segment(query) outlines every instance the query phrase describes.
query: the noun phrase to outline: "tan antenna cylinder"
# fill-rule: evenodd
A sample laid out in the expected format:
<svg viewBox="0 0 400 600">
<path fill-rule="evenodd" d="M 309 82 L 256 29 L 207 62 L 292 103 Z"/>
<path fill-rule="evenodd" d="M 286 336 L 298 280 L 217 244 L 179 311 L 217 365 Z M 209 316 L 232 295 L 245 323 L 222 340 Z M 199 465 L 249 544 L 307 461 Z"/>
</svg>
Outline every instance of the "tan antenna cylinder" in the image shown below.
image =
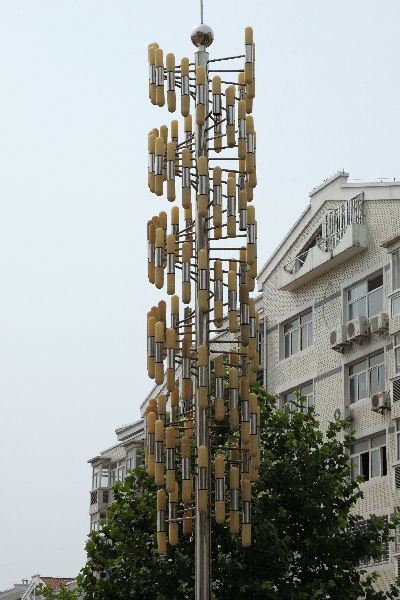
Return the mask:
<svg viewBox="0 0 400 600">
<path fill-rule="evenodd" d="M 186 209 L 190 207 L 191 203 L 191 184 L 190 169 L 192 165 L 192 162 L 190 150 L 185 147 L 182 151 L 182 206 Z"/>
<path fill-rule="evenodd" d="M 156 76 L 156 104 L 161 107 L 165 105 L 164 86 L 164 74 L 163 55 L 163 51 L 158 48 L 155 52 Z"/>
<path fill-rule="evenodd" d="M 157 413 L 157 402 L 155 398 L 150 398 L 148 406 L 150 410 L 148 411 L 151 412 Z"/>
<path fill-rule="evenodd" d="M 222 187 L 221 183 L 222 177 L 222 171 L 220 167 L 215 167 L 213 170 L 213 224 L 216 229 L 214 231 L 214 238 L 219 239 L 222 235 Z"/>
<path fill-rule="evenodd" d="M 148 448 L 148 472 L 150 476 L 154 477 L 155 473 L 155 445 L 154 436 L 155 432 L 156 412 L 149 412 L 147 416 L 146 422 L 148 434 L 147 446 Z"/>
<path fill-rule="evenodd" d="M 164 326 L 165 329 L 166 325 L 166 303 L 164 300 L 160 300 L 158 304 L 158 316 L 159 316 L 158 320 L 163 322 Z"/>
<path fill-rule="evenodd" d="M 164 145 L 164 141 L 162 137 L 157 137 L 155 143 L 155 191 L 156 195 L 161 196 L 163 193 L 163 165 Z"/>
<path fill-rule="evenodd" d="M 157 420 L 155 424 L 155 443 L 156 447 L 155 462 L 155 481 L 156 485 L 161 486 L 164 484 L 164 459 L 163 455 L 164 433 L 164 424 L 162 420 Z"/>
<path fill-rule="evenodd" d="M 207 512 L 207 498 L 208 494 L 207 485 L 208 455 L 208 448 L 204 445 L 198 446 L 198 484 L 197 488 L 198 494 L 198 498 L 197 507 L 200 513 L 204 513 Z"/>
<path fill-rule="evenodd" d="M 244 189 L 239 192 L 239 199 L 238 203 L 239 207 L 239 230 L 242 231 L 247 231 L 247 193 Z"/>
<path fill-rule="evenodd" d="M 208 93 L 206 99 L 205 75 L 205 71 L 204 66 L 198 66 L 196 69 L 196 124 L 200 126 L 204 125 L 205 119 L 205 104 L 208 99 Z"/>
<path fill-rule="evenodd" d="M 209 308 L 208 297 L 209 297 L 208 280 L 208 258 L 207 253 L 205 249 L 200 249 L 198 255 L 198 270 L 199 268 L 198 276 L 199 280 L 198 299 L 198 303 L 199 311 L 203 313 L 207 312 Z"/>
<path fill-rule="evenodd" d="M 151 133 L 148 138 L 149 163 L 148 178 L 148 185 L 151 192 L 155 194 L 155 147 L 156 137 L 154 133 Z"/>
<path fill-rule="evenodd" d="M 238 364 L 238 354 L 237 349 L 234 348 L 230 351 L 229 356 L 229 360 L 231 365 L 237 366 Z"/>
<path fill-rule="evenodd" d="M 179 210 L 178 206 L 174 206 L 171 210 L 171 219 L 172 233 L 174 234 L 175 238 L 175 259 L 179 261 Z"/>
<path fill-rule="evenodd" d="M 176 196 L 175 187 L 175 142 L 168 142 L 167 145 L 167 199 L 171 202 L 175 200 Z"/>
<path fill-rule="evenodd" d="M 253 173 L 249 174 L 248 177 L 248 183 L 249 185 L 252 189 L 256 187 L 257 185 L 256 163 L 256 133 L 255 130 L 253 135 L 254 137 L 254 168 Z"/>
<path fill-rule="evenodd" d="M 175 78 L 175 57 L 173 53 L 168 53 L 166 56 L 167 80 L 167 104 L 169 112 L 175 112 L 176 108 Z"/>
<path fill-rule="evenodd" d="M 215 420 L 219 422 L 223 421 L 225 416 L 224 395 L 224 373 L 223 356 L 216 356 L 214 361 L 215 375 Z"/>
<path fill-rule="evenodd" d="M 247 142 L 246 165 L 246 171 L 249 175 L 254 172 L 254 125 L 253 118 L 250 114 L 246 118 L 246 132 Z"/>
<path fill-rule="evenodd" d="M 155 253 L 155 284 L 158 289 L 162 288 L 164 284 L 164 242 L 165 232 L 161 227 L 156 230 Z"/>
<path fill-rule="evenodd" d="M 173 491 L 169 493 L 169 522 L 168 541 L 171 546 L 176 546 L 178 542 L 178 523 L 171 520 L 176 518 L 176 509 L 178 501 L 178 484 L 175 480 Z"/>
<path fill-rule="evenodd" d="M 248 221 L 247 230 L 247 262 L 250 266 L 255 260 L 256 247 L 255 214 L 255 210 L 254 205 L 249 205 L 247 209 L 247 223 Z"/>
<path fill-rule="evenodd" d="M 256 349 L 256 329 L 255 306 L 255 302 L 253 298 L 249 298 L 249 313 L 250 321 L 249 326 L 250 324 L 249 331 L 249 343 L 247 353 L 249 359 L 251 360 L 255 357 Z"/>
<path fill-rule="evenodd" d="M 249 448 L 251 459 L 257 455 L 258 442 L 257 427 L 257 397 L 255 393 L 249 393 L 249 402 L 250 424 L 250 444 Z"/>
<path fill-rule="evenodd" d="M 237 431 L 239 427 L 239 411 L 238 388 L 238 371 L 236 367 L 231 367 L 229 370 L 229 399 L 230 407 L 229 411 L 230 419 L 230 427 L 231 431 Z"/>
<path fill-rule="evenodd" d="M 172 233 L 167 236 L 167 294 L 172 296 L 175 292 L 175 248 L 176 242 L 175 237 Z"/>
<path fill-rule="evenodd" d="M 181 114 L 186 117 L 190 111 L 190 101 L 189 90 L 190 92 L 189 83 L 189 59 L 185 57 L 181 61 Z"/>
<path fill-rule="evenodd" d="M 204 345 L 200 345 L 198 348 L 198 379 L 199 383 L 198 392 L 198 405 L 200 410 L 205 410 L 208 406 L 208 356 L 207 347 Z"/>
<path fill-rule="evenodd" d="M 154 379 L 155 377 L 155 319 L 152 315 L 148 319 L 148 336 L 149 340 L 148 363 L 148 374 L 149 378 Z"/>
<path fill-rule="evenodd" d="M 166 396 L 163 394 L 159 394 L 157 398 L 157 410 L 158 418 L 163 421 L 164 425 L 166 422 Z"/>
<path fill-rule="evenodd" d="M 177 423 L 178 419 L 179 407 L 179 388 L 177 385 L 170 393 L 171 417 L 171 422 Z M 175 433 L 175 448 L 178 444 L 179 438 L 179 429 L 177 425 L 173 425 L 173 429 Z"/>
<path fill-rule="evenodd" d="M 243 346 L 247 347 L 249 343 L 249 295 L 248 284 L 246 283 L 240 285 L 239 292 L 240 305 L 241 325 L 241 342 Z"/>
<path fill-rule="evenodd" d="M 164 381 L 164 376 L 163 353 L 164 331 L 164 324 L 160 321 L 155 324 L 155 380 L 156 384 L 161 385 Z"/>
<path fill-rule="evenodd" d="M 252 45 L 253 53 L 253 68 L 252 81 L 246 85 L 246 95 L 248 99 L 252 102 L 252 101 L 255 97 L 255 45 L 254 41 Z"/>
<path fill-rule="evenodd" d="M 166 527 L 165 522 L 166 500 L 166 494 L 164 490 L 160 489 L 157 493 L 157 536 L 158 554 L 166 554 Z"/>
<path fill-rule="evenodd" d="M 206 156 L 201 156 L 198 160 L 198 173 L 199 177 L 198 188 L 198 213 L 200 217 L 206 217 L 208 213 L 208 162 Z"/>
<path fill-rule="evenodd" d="M 190 466 L 190 438 L 186 435 L 181 438 L 181 448 L 182 470 L 182 499 L 183 503 L 188 503 L 191 501 L 192 491 L 191 487 Z"/>
<path fill-rule="evenodd" d="M 150 222 L 149 225 L 149 249 L 148 272 L 148 278 L 150 283 L 155 284 L 155 245 L 156 229 L 154 223 Z"/>
<path fill-rule="evenodd" d="M 251 545 L 251 532 L 250 513 L 251 491 L 251 482 L 247 479 L 242 479 L 241 485 L 242 497 L 242 544 L 245 548 Z"/>
<path fill-rule="evenodd" d="M 216 259 L 214 263 L 214 312 L 215 326 L 218 328 L 222 327 L 223 323 L 223 275 L 222 264 L 221 260 Z"/>
<path fill-rule="evenodd" d="M 240 458 L 239 447 L 238 443 L 233 443 L 231 444 L 230 453 L 230 459 L 231 463 L 235 462 L 239 463 L 240 462 Z"/>
<path fill-rule="evenodd" d="M 220 120 L 222 112 L 221 103 L 221 79 L 218 75 L 213 77 L 212 85 L 213 103 L 213 111 L 215 119 L 214 134 L 214 149 L 216 152 L 220 152 L 222 148 L 222 136 Z"/>
<path fill-rule="evenodd" d="M 174 492 L 176 483 L 175 478 L 175 447 L 176 435 L 174 427 L 167 427 L 166 432 L 166 489 L 170 494 Z"/>
<path fill-rule="evenodd" d="M 227 182 L 227 194 L 228 198 L 227 215 L 227 233 L 228 237 L 236 237 L 236 183 L 235 176 L 233 173 L 233 176 L 229 175 Z"/>
<path fill-rule="evenodd" d="M 228 274 L 228 310 L 229 328 L 230 332 L 234 333 L 238 331 L 237 308 L 237 276 L 234 271 L 230 270 Z"/>
<path fill-rule="evenodd" d="M 253 76 L 253 31 L 251 27 L 245 27 L 245 60 L 244 73 L 245 83 L 248 84 L 252 82 Z"/>
<path fill-rule="evenodd" d="M 239 469 L 236 467 L 230 467 L 230 492 L 231 496 L 230 501 L 230 532 L 233 534 L 238 534 L 240 529 L 239 524 Z"/>
<path fill-rule="evenodd" d="M 238 102 L 238 158 L 241 160 L 245 160 L 246 156 L 246 149 L 247 145 L 246 134 L 246 108 L 244 99 Z"/>
<path fill-rule="evenodd" d="M 156 74 L 155 59 L 155 55 L 156 47 L 153 45 L 149 47 L 148 52 L 149 58 L 151 78 L 149 88 L 149 93 L 150 99 L 153 105 L 156 105 Z"/>
<path fill-rule="evenodd" d="M 235 101 L 235 85 L 230 85 L 232 86 L 227 87 L 225 92 L 226 102 L 226 106 L 227 124 L 226 126 L 227 144 L 230 147 L 234 147 L 236 143 L 235 134 L 235 111 L 234 107 Z"/>
<path fill-rule="evenodd" d="M 191 243 L 186 241 L 182 246 L 182 302 L 185 304 L 189 304 L 191 299 L 191 293 L 190 270 L 190 258 L 192 251 L 192 247 Z"/>
<path fill-rule="evenodd" d="M 183 522 L 183 535 L 186 536 L 191 536 L 193 531 L 192 524 L 192 511 L 188 510 L 184 511 Z"/>
<path fill-rule="evenodd" d="M 223 524 L 225 521 L 225 459 L 223 454 L 218 454 L 215 458 L 215 502 L 216 522 L 219 524 Z"/>
<path fill-rule="evenodd" d="M 179 297 L 175 295 L 171 297 L 171 325 L 174 329 L 176 335 L 175 350 L 179 350 L 179 328 L 178 330 L 179 324 Z"/>
<path fill-rule="evenodd" d="M 175 389 L 175 364 L 174 351 L 176 339 L 176 334 L 174 328 L 168 328 L 166 331 L 166 339 L 167 359 L 167 363 L 166 382 L 167 390 L 171 392 Z"/>
</svg>

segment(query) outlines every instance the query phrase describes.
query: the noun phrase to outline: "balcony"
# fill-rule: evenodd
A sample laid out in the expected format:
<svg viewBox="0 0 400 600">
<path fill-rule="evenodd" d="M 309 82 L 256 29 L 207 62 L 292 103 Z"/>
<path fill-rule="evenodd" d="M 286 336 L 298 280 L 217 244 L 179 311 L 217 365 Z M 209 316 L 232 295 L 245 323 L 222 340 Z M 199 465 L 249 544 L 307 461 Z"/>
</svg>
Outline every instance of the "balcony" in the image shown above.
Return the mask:
<svg viewBox="0 0 400 600">
<path fill-rule="evenodd" d="M 294 291 L 320 276 L 364 251 L 368 246 L 367 226 L 362 222 L 362 193 L 360 195 L 348 201 L 336 209 L 326 214 L 321 229 L 323 234 L 313 240 L 313 244 L 308 247 L 283 266 L 279 274 L 278 289 L 286 291 Z"/>
<path fill-rule="evenodd" d="M 91 515 L 107 507 L 110 501 L 110 491 L 107 487 L 107 489 L 98 489 L 90 491 L 90 503 L 89 514 Z"/>
</svg>

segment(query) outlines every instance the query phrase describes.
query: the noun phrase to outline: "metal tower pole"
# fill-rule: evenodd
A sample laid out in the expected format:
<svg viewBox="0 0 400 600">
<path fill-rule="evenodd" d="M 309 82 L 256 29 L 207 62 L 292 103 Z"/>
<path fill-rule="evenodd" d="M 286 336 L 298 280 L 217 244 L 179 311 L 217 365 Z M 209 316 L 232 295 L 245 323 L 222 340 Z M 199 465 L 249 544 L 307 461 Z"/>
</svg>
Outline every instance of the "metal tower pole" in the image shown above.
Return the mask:
<svg viewBox="0 0 400 600">
<path fill-rule="evenodd" d="M 210 510 L 208 506 L 207 513 L 200 512 L 196 502 L 195 525 L 195 600 L 210 600 L 211 572 L 210 566 L 211 544 Z M 208 495 L 210 492 L 210 445 L 209 441 L 210 435 L 208 418 L 210 410 L 199 410 L 196 392 L 195 402 L 196 444 L 197 448 L 204 444 L 208 450 L 208 470 L 207 481 Z M 196 342 L 197 348 L 201 345 L 206 345 L 209 357 L 209 312 L 200 313 L 198 300 L 199 292 L 199 277 L 197 277 L 195 314 L 196 330 Z M 198 202 L 196 198 L 196 215 L 195 222 L 196 244 L 196 259 L 200 250 L 205 249 L 209 254 L 209 234 L 207 230 L 209 221 L 204 217 L 199 217 L 198 210 Z M 204 125 L 195 125 L 195 150 L 196 166 L 200 156 L 208 156 L 207 128 L 209 119 L 206 118 Z M 209 109 L 208 61 L 209 55 L 204 46 L 199 46 L 199 50 L 195 54 L 195 66 L 204 66 L 206 78 L 205 93 L 205 112 L 207 117 Z M 209 189 L 207 177 L 208 201 L 209 205 Z M 207 270 L 208 276 L 208 290 L 209 288 L 209 270 Z M 209 390 L 210 388 L 210 374 L 209 379 Z M 196 488 L 198 482 L 196 477 Z"/>
</svg>

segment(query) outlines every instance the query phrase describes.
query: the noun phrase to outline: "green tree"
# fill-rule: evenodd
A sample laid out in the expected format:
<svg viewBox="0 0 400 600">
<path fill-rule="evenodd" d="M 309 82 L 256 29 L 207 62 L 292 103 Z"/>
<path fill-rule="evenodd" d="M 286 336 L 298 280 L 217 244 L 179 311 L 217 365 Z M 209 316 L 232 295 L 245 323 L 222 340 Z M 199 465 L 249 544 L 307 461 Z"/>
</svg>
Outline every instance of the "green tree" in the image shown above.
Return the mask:
<svg viewBox="0 0 400 600">
<path fill-rule="evenodd" d="M 40 583 L 36 588 L 35 593 L 36 597 L 39 596 L 46 600 L 79 600 L 79 592 L 78 588 L 72 589 L 68 589 L 65 585 L 61 584 L 58 590 L 54 590 L 51 586 Z"/>
<path fill-rule="evenodd" d="M 344 442 L 340 439 L 343 423 L 331 423 L 324 437 L 313 410 L 303 411 L 301 398 L 298 406 L 287 414 L 275 409 L 276 400 L 257 387 L 261 416 L 261 438 L 262 458 L 258 481 L 253 486 L 252 519 L 253 545 L 244 549 L 239 538 L 230 536 L 229 526 L 212 525 L 212 563 L 213 595 L 216 600 L 326 600 L 359 600 L 390 600 L 400 596 L 397 584 L 385 592 L 376 591 L 377 573 L 368 574 L 358 566 L 363 559 L 380 560 L 383 543 L 389 540 L 397 519 L 386 523 L 373 515 L 367 523 L 349 511 L 362 495 L 358 481 L 352 482 L 346 448 L 354 438 L 346 434 Z M 88 559 L 78 578 L 86 597 L 95 600 L 192 600 L 194 596 L 194 542 L 182 536 L 176 549 L 169 547 L 166 556 L 158 556 L 156 549 L 156 489 L 152 480 L 140 466 L 114 488 L 116 503 L 109 507 L 108 518 L 99 532 L 92 532 L 86 547 Z"/>
</svg>

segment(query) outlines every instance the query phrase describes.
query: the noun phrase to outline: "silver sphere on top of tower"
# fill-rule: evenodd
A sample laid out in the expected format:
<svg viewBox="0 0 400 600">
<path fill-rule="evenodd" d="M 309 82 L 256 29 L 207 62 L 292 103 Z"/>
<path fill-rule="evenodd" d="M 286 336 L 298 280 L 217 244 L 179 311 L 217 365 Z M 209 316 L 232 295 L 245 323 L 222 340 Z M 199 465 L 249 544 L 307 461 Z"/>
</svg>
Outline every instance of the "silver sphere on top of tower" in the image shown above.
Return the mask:
<svg viewBox="0 0 400 600">
<path fill-rule="evenodd" d="M 214 39 L 214 34 L 212 30 L 208 25 L 204 24 L 200 24 L 194 28 L 191 34 L 191 40 L 193 44 L 197 47 L 203 46 L 207 47 L 211 45 Z"/>
</svg>

